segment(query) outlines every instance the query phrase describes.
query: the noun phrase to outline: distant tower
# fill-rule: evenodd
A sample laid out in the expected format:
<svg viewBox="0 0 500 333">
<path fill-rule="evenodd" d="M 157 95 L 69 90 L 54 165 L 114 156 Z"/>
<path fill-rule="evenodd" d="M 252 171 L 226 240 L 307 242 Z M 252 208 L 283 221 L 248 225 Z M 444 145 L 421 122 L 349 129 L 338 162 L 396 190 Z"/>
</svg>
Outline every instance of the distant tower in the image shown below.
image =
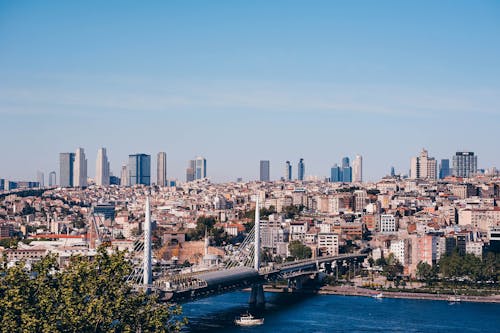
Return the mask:
<svg viewBox="0 0 500 333">
<path fill-rule="evenodd" d="M 72 187 L 74 183 L 73 184 L 74 174 L 74 168 L 75 154 L 73 153 L 60 153 L 60 186 L 63 187 Z"/>
<path fill-rule="evenodd" d="M 37 180 L 39 187 L 44 187 L 44 173 L 41 171 L 37 171 Z"/>
<path fill-rule="evenodd" d="M 85 156 L 84 149 L 79 147 L 76 151 L 75 156 L 74 166 L 73 179 L 73 186 L 76 187 L 86 187 L 87 185 L 87 160 Z"/>
<path fill-rule="evenodd" d="M 108 186 L 110 183 L 110 170 L 109 163 L 107 155 L 106 150 L 105 148 L 100 148 L 97 153 L 96 166 L 96 174 L 95 181 L 96 185 L 101 186 Z"/>
<path fill-rule="evenodd" d="M 144 154 L 134 154 L 129 156 L 128 172 L 129 174 L 129 181 L 128 185 L 132 186 L 139 184 L 146 185 L 150 185 L 151 165 L 150 161 L 152 156 Z"/>
<path fill-rule="evenodd" d="M 120 185 L 123 186 L 129 186 L 129 177 L 128 172 L 127 165 L 122 165 L 120 177 Z"/>
<path fill-rule="evenodd" d="M 298 165 L 298 179 L 299 181 L 303 181 L 304 180 L 305 170 L 305 166 L 303 158 L 300 158 Z"/>
<path fill-rule="evenodd" d="M 260 163 L 260 181 L 266 182 L 270 181 L 270 161 L 268 160 L 261 160 Z"/>
<path fill-rule="evenodd" d="M 207 163 L 205 158 L 201 157 L 197 157 L 195 160 L 195 179 L 202 179 L 207 177 L 206 165 Z"/>
<path fill-rule="evenodd" d="M 342 181 L 345 182 L 352 182 L 352 168 L 350 165 L 350 161 L 348 157 L 344 157 L 343 159 L 342 157 Z"/>
<path fill-rule="evenodd" d="M 188 166 L 186 170 L 186 182 L 190 182 L 195 180 L 195 174 L 196 162 L 195 160 L 191 160 L 188 162 Z"/>
<path fill-rule="evenodd" d="M 446 177 L 450 176 L 451 172 L 450 171 L 449 159 L 441 159 L 441 160 L 439 168 L 439 178 L 442 179 L 446 178 Z"/>
<path fill-rule="evenodd" d="M 355 159 L 353 163 L 353 181 L 356 182 L 361 183 L 363 180 L 363 170 L 362 172 L 363 166 L 363 160 L 361 155 L 356 155 Z"/>
<path fill-rule="evenodd" d="M 49 173 L 49 187 L 52 187 L 57 185 L 56 174 L 56 173 L 57 172 L 53 171 Z"/>
<path fill-rule="evenodd" d="M 340 167 L 336 164 L 333 164 L 335 165 L 331 168 L 331 174 L 330 181 L 333 182 L 342 182 L 342 171 Z"/>
<path fill-rule="evenodd" d="M 157 185 L 160 186 L 165 187 L 163 186 L 168 186 L 167 175 L 167 156 L 165 152 L 159 152 L 157 155 Z"/>
<path fill-rule="evenodd" d="M 474 152 L 456 152 L 456 154 L 453 158 L 453 175 L 457 177 L 468 178 L 477 172 L 477 156 L 474 155 Z"/>
<path fill-rule="evenodd" d="M 410 178 L 415 179 L 437 179 L 437 161 L 433 158 L 428 156 L 428 151 L 423 148 L 419 157 L 414 157 L 411 159 Z"/>
<path fill-rule="evenodd" d="M 391 166 L 390 171 L 390 175 L 391 177 L 395 177 L 395 170 L 394 166 Z"/>
<path fill-rule="evenodd" d="M 285 180 L 287 181 L 291 181 L 292 179 L 292 167 L 290 161 L 286 161 L 285 170 Z"/>
</svg>

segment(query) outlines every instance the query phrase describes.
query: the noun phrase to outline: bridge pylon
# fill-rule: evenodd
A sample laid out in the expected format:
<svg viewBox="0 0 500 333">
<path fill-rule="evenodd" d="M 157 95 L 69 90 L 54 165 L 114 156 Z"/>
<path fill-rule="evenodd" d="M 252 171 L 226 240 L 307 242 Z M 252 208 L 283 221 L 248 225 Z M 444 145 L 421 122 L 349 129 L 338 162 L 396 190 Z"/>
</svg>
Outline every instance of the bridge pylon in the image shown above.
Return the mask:
<svg viewBox="0 0 500 333">
<path fill-rule="evenodd" d="M 258 272 L 260 268 L 260 215 L 259 198 L 257 194 L 256 201 L 255 215 L 254 230 L 255 228 L 254 237 L 254 269 Z"/>
<path fill-rule="evenodd" d="M 145 210 L 144 236 L 144 249 L 143 284 L 146 288 L 146 292 L 149 292 L 149 287 L 152 283 L 152 233 L 151 222 L 150 201 L 149 197 L 150 196 L 146 197 Z"/>
</svg>

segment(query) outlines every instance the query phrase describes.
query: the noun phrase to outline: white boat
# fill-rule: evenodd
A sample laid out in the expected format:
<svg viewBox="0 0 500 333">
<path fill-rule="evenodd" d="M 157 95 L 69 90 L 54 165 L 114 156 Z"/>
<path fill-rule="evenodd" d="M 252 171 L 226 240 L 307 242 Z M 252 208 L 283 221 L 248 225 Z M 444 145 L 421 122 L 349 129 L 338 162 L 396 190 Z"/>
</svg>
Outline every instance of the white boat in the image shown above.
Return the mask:
<svg viewBox="0 0 500 333">
<path fill-rule="evenodd" d="M 235 319 L 235 324 L 241 326 L 249 326 L 262 325 L 264 322 L 264 318 L 258 319 L 260 318 L 254 318 L 251 314 L 247 313 L 248 314 L 242 315 L 238 318 Z"/>
<path fill-rule="evenodd" d="M 459 297 L 455 295 L 456 296 L 452 296 L 448 297 L 448 302 L 452 304 L 455 303 L 461 302 L 461 301 L 460 297 Z"/>
<path fill-rule="evenodd" d="M 383 294 L 381 293 L 377 294 L 372 295 L 373 299 L 374 298 L 380 299 L 383 298 Z"/>
</svg>

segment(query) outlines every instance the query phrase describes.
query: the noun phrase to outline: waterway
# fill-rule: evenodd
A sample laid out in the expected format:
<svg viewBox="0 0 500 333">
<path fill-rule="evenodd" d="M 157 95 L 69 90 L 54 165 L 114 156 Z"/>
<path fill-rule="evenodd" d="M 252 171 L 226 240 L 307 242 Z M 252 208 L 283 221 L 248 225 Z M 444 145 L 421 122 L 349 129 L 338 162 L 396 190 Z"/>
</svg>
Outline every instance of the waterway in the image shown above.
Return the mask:
<svg viewBox="0 0 500 333">
<path fill-rule="evenodd" d="M 500 304 L 472 303 L 463 303 L 450 304 L 445 301 L 433 301 L 398 299 L 376 299 L 367 297 L 328 295 L 298 295 L 266 293 L 267 304 L 264 310 L 250 310 L 255 316 L 265 318 L 264 325 L 244 328 L 234 325 L 234 318 L 248 311 L 248 292 L 234 292 L 183 304 L 183 312 L 190 322 L 183 332 L 270 332 L 274 333 L 287 332 L 416 332 L 500 332 Z"/>
</svg>

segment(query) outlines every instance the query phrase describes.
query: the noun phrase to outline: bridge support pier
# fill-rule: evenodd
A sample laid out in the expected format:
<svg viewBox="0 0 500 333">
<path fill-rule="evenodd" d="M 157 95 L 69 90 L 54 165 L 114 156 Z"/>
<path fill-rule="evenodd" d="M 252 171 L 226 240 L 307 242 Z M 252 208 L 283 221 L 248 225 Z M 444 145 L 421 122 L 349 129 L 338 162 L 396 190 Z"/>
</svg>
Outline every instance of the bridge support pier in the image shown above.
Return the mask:
<svg viewBox="0 0 500 333">
<path fill-rule="evenodd" d="M 249 303 L 252 306 L 261 307 L 265 306 L 265 298 L 263 286 L 262 284 L 255 284 L 253 285 L 252 285 Z"/>
</svg>

